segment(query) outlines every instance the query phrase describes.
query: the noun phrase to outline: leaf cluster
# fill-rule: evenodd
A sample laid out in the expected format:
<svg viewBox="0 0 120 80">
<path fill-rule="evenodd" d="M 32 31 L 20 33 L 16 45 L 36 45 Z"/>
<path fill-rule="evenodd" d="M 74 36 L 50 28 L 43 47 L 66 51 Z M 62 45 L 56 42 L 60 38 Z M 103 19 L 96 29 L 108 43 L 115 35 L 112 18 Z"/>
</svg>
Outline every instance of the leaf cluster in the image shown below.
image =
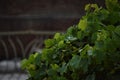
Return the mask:
<svg viewBox="0 0 120 80">
<path fill-rule="evenodd" d="M 120 3 L 116 0 L 106 0 L 106 8 L 99 7 L 95 4 L 90 4 L 86 5 L 85 9 L 86 11 L 86 15 L 82 17 L 82 18 L 78 24 L 70 27 L 66 32 L 67 33 L 56 33 L 52 39 L 49 39 L 45 40 L 45 47 L 42 51 L 42 53 L 39 53 L 31 54 L 29 58 L 22 61 L 22 68 L 27 70 L 29 74 L 29 79 L 27 80 L 111 80 L 115 79 L 116 75 L 120 76 L 120 72 L 119 74 L 120 68 L 120 22 Z"/>
</svg>

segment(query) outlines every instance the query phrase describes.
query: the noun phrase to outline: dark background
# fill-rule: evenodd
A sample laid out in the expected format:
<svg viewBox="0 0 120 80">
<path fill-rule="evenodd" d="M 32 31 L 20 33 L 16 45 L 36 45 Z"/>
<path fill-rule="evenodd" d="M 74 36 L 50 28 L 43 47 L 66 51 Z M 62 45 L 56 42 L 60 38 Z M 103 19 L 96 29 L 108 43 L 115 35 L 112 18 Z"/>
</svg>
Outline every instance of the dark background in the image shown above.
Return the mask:
<svg viewBox="0 0 120 80">
<path fill-rule="evenodd" d="M 74 24 L 77 24 L 82 15 L 84 15 L 85 12 L 84 11 L 85 4 L 92 3 L 97 3 L 99 5 L 104 6 L 104 0 L 0 0 L 0 32 L 9 31 L 24 31 L 28 30 L 51 31 L 64 31 L 70 26 Z"/>
</svg>

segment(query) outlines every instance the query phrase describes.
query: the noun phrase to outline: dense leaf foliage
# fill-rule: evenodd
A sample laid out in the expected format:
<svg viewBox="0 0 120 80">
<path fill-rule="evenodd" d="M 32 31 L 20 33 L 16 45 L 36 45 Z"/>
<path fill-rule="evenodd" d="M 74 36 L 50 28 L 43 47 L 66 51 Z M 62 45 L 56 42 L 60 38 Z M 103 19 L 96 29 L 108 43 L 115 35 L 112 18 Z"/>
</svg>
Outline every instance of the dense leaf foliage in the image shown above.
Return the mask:
<svg viewBox="0 0 120 80">
<path fill-rule="evenodd" d="M 116 0 L 106 0 L 106 8 L 99 7 L 95 4 L 90 4 L 86 5 L 85 9 L 86 11 L 86 15 L 82 17 L 82 18 L 78 24 L 78 25 L 71 26 L 66 32 L 67 33 L 56 33 L 52 39 L 49 39 L 45 40 L 45 47 L 42 51 L 42 53 L 39 53 L 31 54 L 29 58 L 22 61 L 22 68 L 27 70 L 29 74 L 29 79 L 27 80 L 116 80 L 115 78 L 120 75 L 120 3 Z"/>
</svg>

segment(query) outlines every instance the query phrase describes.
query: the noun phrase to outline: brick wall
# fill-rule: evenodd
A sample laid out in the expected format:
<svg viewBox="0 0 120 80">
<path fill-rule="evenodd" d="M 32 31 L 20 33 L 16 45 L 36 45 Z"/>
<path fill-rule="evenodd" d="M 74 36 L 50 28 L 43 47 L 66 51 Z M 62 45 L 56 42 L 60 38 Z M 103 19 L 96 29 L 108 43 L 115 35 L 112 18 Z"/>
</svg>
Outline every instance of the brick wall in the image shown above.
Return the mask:
<svg viewBox="0 0 120 80">
<path fill-rule="evenodd" d="M 100 5 L 104 6 L 104 0 L 70 0 L 0 0 L 0 31 L 13 31 L 30 30 L 40 30 L 45 31 L 43 30 L 59 31 L 63 31 L 67 29 L 70 26 L 79 22 L 79 20 L 84 13 L 84 8 L 85 4 L 90 3 L 98 3 Z"/>
</svg>

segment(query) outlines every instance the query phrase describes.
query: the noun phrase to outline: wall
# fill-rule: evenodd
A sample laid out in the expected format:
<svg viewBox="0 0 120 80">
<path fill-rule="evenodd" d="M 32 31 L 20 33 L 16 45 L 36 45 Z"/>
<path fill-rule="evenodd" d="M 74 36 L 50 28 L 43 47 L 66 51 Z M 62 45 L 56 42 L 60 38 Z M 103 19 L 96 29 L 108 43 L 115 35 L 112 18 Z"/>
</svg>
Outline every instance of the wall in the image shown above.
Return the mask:
<svg viewBox="0 0 120 80">
<path fill-rule="evenodd" d="M 70 26 L 79 22 L 79 20 L 84 13 L 84 8 L 85 4 L 90 3 L 98 3 L 100 5 L 104 6 L 104 0 L 0 0 L 0 31 L 16 31 L 33 30 L 37 30 L 44 31 L 48 30 L 55 31 L 64 31 Z"/>
</svg>

